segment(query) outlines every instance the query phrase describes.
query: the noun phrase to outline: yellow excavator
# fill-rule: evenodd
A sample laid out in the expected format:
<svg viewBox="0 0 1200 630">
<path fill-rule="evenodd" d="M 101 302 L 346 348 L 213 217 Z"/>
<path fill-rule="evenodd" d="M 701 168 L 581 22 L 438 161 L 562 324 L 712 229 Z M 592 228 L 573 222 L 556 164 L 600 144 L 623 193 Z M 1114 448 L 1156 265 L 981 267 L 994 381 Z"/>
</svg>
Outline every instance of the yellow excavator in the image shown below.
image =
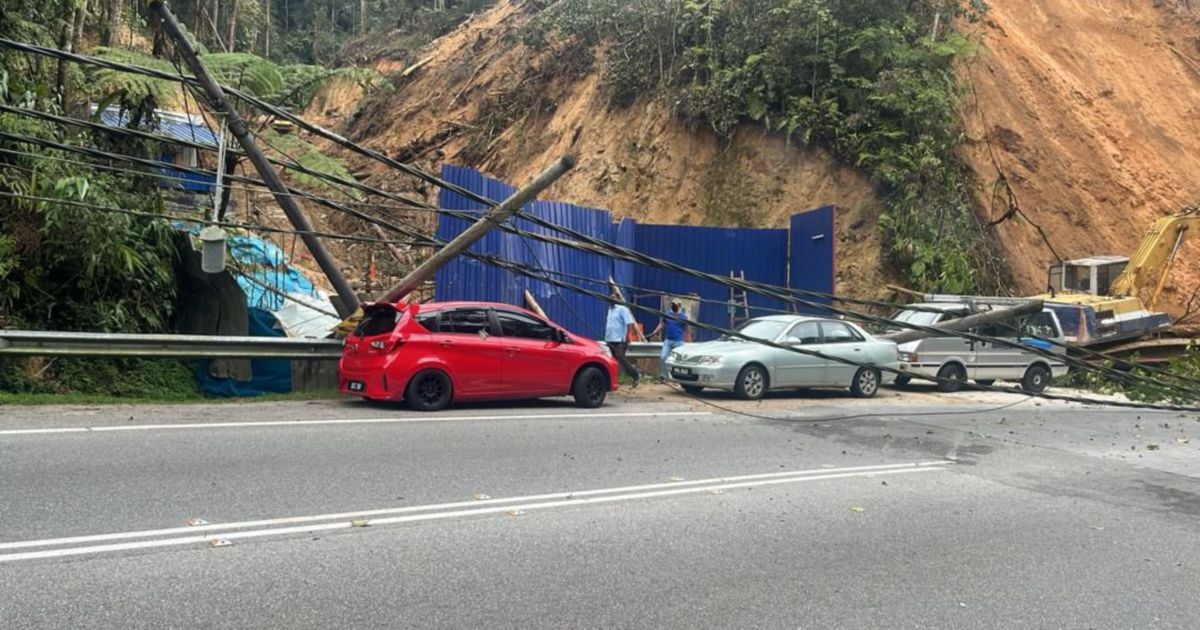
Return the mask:
<svg viewBox="0 0 1200 630">
<path fill-rule="evenodd" d="M 1051 266 L 1048 273 L 1049 294 L 1038 296 L 1056 312 L 1069 342 L 1084 346 L 1109 346 L 1171 328 L 1172 319 L 1164 313 L 1155 311 L 1171 268 L 1186 238 L 1200 228 L 1200 208 L 1192 207 L 1156 222 L 1132 258 L 1117 256 L 1099 256 L 1062 262 Z"/>
</svg>

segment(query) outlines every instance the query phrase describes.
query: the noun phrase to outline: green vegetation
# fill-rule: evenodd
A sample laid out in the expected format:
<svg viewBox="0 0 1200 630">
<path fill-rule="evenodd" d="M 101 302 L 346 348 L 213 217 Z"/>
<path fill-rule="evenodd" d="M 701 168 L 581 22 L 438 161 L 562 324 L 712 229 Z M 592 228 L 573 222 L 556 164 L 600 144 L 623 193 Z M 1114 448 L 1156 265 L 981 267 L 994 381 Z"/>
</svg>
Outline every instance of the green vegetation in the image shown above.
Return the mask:
<svg viewBox="0 0 1200 630">
<path fill-rule="evenodd" d="M 954 154 L 963 137 L 956 109 L 959 97 L 954 64 L 971 53 L 971 44 L 951 27 L 977 20 L 987 7 L 975 0 L 541 0 L 544 10 L 522 36 L 533 47 L 555 42 L 569 46 L 602 47 L 604 54 L 604 80 L 613 106 L 627 106 L 639 98 L 660 97 L 675 103 L 680 116 L 727 138 L 743 121 L 755 121 L 805 144 L 820 146 L 869 174 L 883 195 L 887 209 L 882 220 L 891 259 L 905 272 L 914 289 L 964 293 L 992 288 L 1000 279 L 980 270 L 993 269 L 991 249 L 980 222 L 971 209 L 966 175 Z"/>
<path fill-rule="evenodd" d="M 1169 383 L 1190 391 L 1190 395 L 1180 390 L 1140 382 L 1132 384 L 1097 371 L 1074 371 L 1060 384 L 1067 387 L 1075 387 L 1104 394 L 1122 394 L 1134 401 L 1157 403 L 1172 403 L 1184 405 L 1194 405 L 1200 402 L 1200 388 L 1187 380 L 1200 380 L 1200 349 L 1193 348 L 1182 356 L 1171 359 L 1165 366 L 1160 366 L 1171 376 L 1166 376 L 1137 366 L 1129 370 L 1132 374 Z M 1106 367 L 1113 367 L 1112 362 L 1106 362 Z M 1136 358 L 1132 358 L 1131 362 L 1136 363 Z"/>
</svg>

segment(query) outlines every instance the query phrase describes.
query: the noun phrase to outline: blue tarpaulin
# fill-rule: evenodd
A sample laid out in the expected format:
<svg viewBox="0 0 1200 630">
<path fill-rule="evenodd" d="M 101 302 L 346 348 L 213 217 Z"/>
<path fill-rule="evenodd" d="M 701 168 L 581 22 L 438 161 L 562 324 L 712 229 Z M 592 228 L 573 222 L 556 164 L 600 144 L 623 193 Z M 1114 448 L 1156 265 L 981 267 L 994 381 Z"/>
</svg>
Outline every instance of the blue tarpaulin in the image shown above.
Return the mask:
<svg viewBox="0 0 1200 630">
<path fill-rule="evenodd" d="M 227 397 L 249 397 L 272 393 L 286 393 L 292 391 L 291 364 L 290 360 L 278 360 L 256 359 L 251 361 L 252 377 L 251 381 L 240 381 L 229 378 L 213 378 L 209 372 L 210 360 L 199 360 L 197 367 L 197 377 L 201 391 L 208 395 Z M 249 336 L 272 337 L 281 337 L 285 335 L 275 327 L 276 319 L 270 312 L 252 307 L 249 311 Z"/>
</svg>

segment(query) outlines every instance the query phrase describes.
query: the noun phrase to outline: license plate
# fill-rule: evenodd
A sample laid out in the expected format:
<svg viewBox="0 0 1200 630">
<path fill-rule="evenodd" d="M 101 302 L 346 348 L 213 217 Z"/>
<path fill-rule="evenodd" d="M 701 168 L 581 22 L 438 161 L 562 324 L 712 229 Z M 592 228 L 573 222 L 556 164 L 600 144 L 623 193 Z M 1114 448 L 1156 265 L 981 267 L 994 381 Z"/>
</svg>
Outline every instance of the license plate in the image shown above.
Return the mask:
<svg viewBox="0 0 1200 630">
<path fill-rule="evenodd" d="M 348 389 L 351 391 L 362 392 L 365 388 L 365 384 L 361 381 L 348 381 Z"/>
<path fill-rule="evenodd" d="M 674 367 L 672 370 L 672 374 L 683 376 L 688 376 L 692 375 L 691 369 Z"/>
</svg>

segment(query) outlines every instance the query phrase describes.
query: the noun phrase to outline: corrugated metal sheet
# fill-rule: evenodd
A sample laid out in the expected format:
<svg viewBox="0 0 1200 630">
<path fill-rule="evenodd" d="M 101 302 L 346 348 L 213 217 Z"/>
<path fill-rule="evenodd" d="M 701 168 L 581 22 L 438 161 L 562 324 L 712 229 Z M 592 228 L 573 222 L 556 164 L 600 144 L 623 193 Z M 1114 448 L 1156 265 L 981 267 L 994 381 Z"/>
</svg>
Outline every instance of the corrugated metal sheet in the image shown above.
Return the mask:
<svg viewBox="0 0 1200 630">
<path fill-rule="evenodd" d="M 789 286 L 789 259 L 800 262 L 790 273 L 791 287 L 829 293 L 832 289 L 832 206 L 797 216 L 792 227 L 805 231 L 799 237 L 784 229 L 722 228 L 664 225 L 643 225 L 628 219 L 613 224 L 610 212 L 555 202 L 534 201 L 524 210 L 551 223 L 571 228 L 597 238 L 686 266 L 723 276 L 745 273 L 746 279 L 778 286 Z M 730 323 L 727 286 L 628 262 L 617 262 L 609 258 L 494 230 L 473 246 L 471 251 L 493 254 L 549 274 L 552 278 L 604 293 L 610 276 L 624 286 L 637 287 L 631 296 L 647 307 L 660 309 L 662 293 L 685 296 L 694 295 L 713 302 L 703 304 L 698 314 L 699 321 L 723 327 Z M 594 337 L 602 336 L 607 305 L 598 300 L 459 256 L 436 274 L 436 300 L 473 300 L 523 304 L 526 288 L 533 294 L 552 319 L 578 334 Z M 516 191 L 513 187 L 466 168 L 445 165 L 442 179 L 498 202 Z M 482 205 L 443 189 L 438 204 L 445 209 L 482 212 Z M 751 317 L 787 310 L 787 303 L 750 294 Z M 441 216 L 437 236 L 448 241 L 468 227 L 466 220 Z M 513 225 L 531 232 L 564 236 L 518 217 Z M 655 317 L 634 313 L 651 330 L 658 323 Z M 822 240 L 812 238 L 819 232 L 826 235 Z M 701 332 L 697 338 L 712 337 Z"/>
<path fill-rule="evenodd" d="M 825 206 L 820 208 L 794 215 L 791 220 L 790 271 L 790 286 L 797 289 L 832 294 L 835 286 L 835 277 L 834 266 L 836 241 L 835 236 L 835 206 Z M 829 299 L 805 298 L 811 301 L 828 304 Z"/>
<path fill-rule="evenodd" d="M 542 281 L 515 274 L 461 256 L 438 272 L 435 284 L 435 299 L 440 300 L 479 300 L 524 305 L 524 291 L 529 290 L 552 319 L 575 333 L 592 337 L 602 337 L 606 304 L 571 290 L 564 290 Z M 607 278 L 612 272 L 612 262 L 605 257 L 498 231 L 492 231 L 472 247 L 471 251 L 496 255 L 546 273 L 552 279 L 579 285 L 589 290 L 602 291 Z M 555 202 L 534 201 L 525 207 L 524 211 L 545 220 L 611 242 L 614 230 L 610 212 Z M 466 168 L 445 166 L 441 177 L 452 183 L 498 202 L 515 192 L 514 188 Z M 443 189 L 438 204 L 445 209 L 481 211 L 482 205 Z M 466 229 L 468 223 L 461 219 L 443 216 L 439 222 L 438 238 L 449 240 Z M 523 218 L 516 218 L 512 225 L 526 231 L 563 236 L 552 230 L 538 226 Z"/>
<path fill-rule="evenodd" d="M 636 249 L 640 252 L 694 269 L 724 276 L 745 274 L 745 279 L 779 286 L 787 286 L 788 232 L 780 229 L 726 228 L 638 224 L 636 228 Z M 683 296 L 696 296 L 712 301 L 703 303 L 698 314 L 691 314 L 693 319 L 716 326 L 727 327 L 730 323 L 729 303 L 731 296 L 727 286 L 655 268 L 638 266 L 635 285 L 645 289 Z M 748 297 L 752 317 L 773 314 L 788 307 L 786 303 L 751 293 Z M 639 303 L 649 307 L 661 308 L 661 296 L 650 295 L 639 297 Z M 714 337 L 710 332 L 696 331 L 696 339 L 708 339 Z M 646 324 L 648 331 L 657 325 L 657 320 Z"/>
<path fill-rule="evenodd" d="M 152 126 L 148 124 L 141 125 L 142 130 L 178 140 L 216 147 L 218 143 L 216 136 L 204 124 L 190 120 L 186 114 L 171 112 L 160 111 L 156 112 L 157 124 Z M 101 112 L 99 119 L 102 124 L 113 127 L 128 127 L 131 118 L 129 111 L 114 107 L 110 107 Z"/>
</svg>

